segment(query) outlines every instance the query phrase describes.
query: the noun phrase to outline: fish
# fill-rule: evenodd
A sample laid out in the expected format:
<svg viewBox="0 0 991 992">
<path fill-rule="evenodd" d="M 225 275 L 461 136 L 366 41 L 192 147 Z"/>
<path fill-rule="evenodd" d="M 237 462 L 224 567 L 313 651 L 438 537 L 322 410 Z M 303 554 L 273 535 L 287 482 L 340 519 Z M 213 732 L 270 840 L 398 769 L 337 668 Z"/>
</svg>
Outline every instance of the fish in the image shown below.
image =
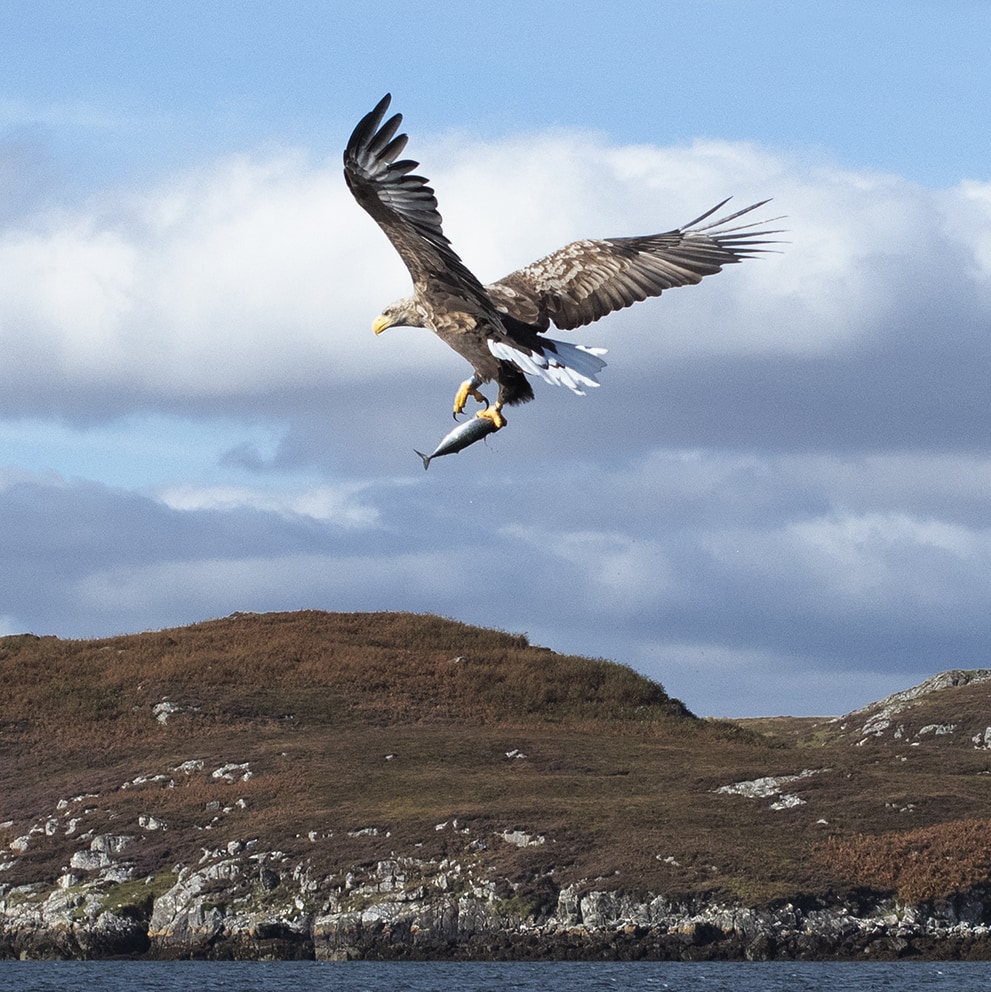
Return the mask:
<svg viewBox="0 0 991 992">
<path fill-rule="evenodd" d="M 434 451 L 428 455 L 415 449 L 415 453 L 423 460 L 424 470 L 428 469 L 430 461 L 437 457 L 458 452 L 483 438 L 498 429 L 490 418 L 477 416 L 461 423 L 442 439 Z"/>
</svg>

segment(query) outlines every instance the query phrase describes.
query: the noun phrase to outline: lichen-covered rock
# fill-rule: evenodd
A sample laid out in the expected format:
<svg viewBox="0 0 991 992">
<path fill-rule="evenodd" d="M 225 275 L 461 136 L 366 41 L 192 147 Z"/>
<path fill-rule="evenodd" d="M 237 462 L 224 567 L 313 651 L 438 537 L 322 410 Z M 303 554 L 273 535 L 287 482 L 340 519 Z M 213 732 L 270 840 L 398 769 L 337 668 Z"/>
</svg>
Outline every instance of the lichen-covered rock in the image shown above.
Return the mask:
<svg viewBox="0 0 991 992">
<path fill-rule="evenodd" d="M 100 897 L 82 887 L 72 886 L 58 886 L 46 894 L 41 894 L 33 887 L 19 887 L 6 891 L 0 899 L 0 958 L 63 958 L 88 959 L 145 954 L 149 947 L 147 930 L 142 921 L 117 915 L 106 907 Z"/>
<path fill-rule="evenodd" d="M 204 850 L 202 861 L 168 876 L 114 884 L 105 871 L 66 873 L 50 886 L 0 886 L 0 957 L 71 958 L 142 955 L 166 958 L 312 958 L 334 960 L 365 958 L 476 958 L 750 959 L 886 959 L 913 954 L 991 959 L 991 894 L 975 890 L 939 906 L 904 906 L 883 897 L 856 904 L 810 901 L 760 907 L 595 889 L 576 884 L 557 891 L 549 875 L 515 888 L 505 880 L 482 877 L 471 860 L 425 860 L 397 855 L 332 877 L 313 878 L 306 862 L 292 863 L 282 852 L 260 852 L 242 844 Z M 127 845 L 119 839 L 101 839 L 87 854 L 121 853 Z"/>
</svg>

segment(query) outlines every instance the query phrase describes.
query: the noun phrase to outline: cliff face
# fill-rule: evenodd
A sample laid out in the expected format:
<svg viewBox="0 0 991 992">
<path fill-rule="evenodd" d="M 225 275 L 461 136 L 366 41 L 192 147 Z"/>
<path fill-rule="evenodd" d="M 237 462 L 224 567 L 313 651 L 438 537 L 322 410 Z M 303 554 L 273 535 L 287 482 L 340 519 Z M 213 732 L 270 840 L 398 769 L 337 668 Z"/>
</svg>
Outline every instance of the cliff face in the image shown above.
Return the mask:
<svg viewBox="0 0 991 992">
<path fill-rule="evenodd" d="M 499 897 L 500 882 L 476 878 L 470 863 L 395 857 L 349 872 L 345 880 L 314 880 L 306 863 L 292 863 L 279 852 L 239 853 L 207 849 L 200 864 L 169 875 L 108 884 L 96 881 L 9 892 L 1 905 L 0 956 L 93 958 L 126 955 L 172 958 L 357 960 L 362 959 L 642 959 L 697 960 L 730 959 L 888 959 L 916 955 L 943 958 L 991 959 L 990 901 L 973 893 L 934 906 L 914 907 L 880 897 L 824 901 L 808 898 L 759 909 L 699 898 L 679 900 L 660 895 L 637 896 L 573 885 L 559 891 L 552 905 L 542 907 L 516 895 Z"/>
<path fill-rule="evenodd" d="M 742 727 L 696 719 L 663 689 L 619 665 L 555 655 L 520 638 L 427 616 L 306 614 L 234 617 L 179 630 L 92 642 L 0 637 L 0 678 L 10 691 L 0 714 L 0 957 L 256 957 L 662 958 L 983 957 L 989 954 L 991 847 L 988 843 L 990 684 L 979 671 L 950 673 L 841 719 L 744 721 Z"/>
</svg>

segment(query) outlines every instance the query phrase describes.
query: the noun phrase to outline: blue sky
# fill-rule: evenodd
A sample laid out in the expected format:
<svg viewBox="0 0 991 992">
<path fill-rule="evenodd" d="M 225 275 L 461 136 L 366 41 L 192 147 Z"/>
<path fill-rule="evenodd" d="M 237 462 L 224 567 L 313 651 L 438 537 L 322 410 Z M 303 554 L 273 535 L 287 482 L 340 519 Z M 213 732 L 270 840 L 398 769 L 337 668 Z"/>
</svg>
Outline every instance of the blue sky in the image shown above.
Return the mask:
<svg viewBox="0 0 991 992">
<path fill-rule="evenodd" d="M 0 13 L 0 545 L 0 630 L 90 637 L 181 624 L 246 609 L 424 610 L 527 634 L 538 644 L 632 663 L 702 714 L 841 713 L 949 667 L 986 667 L 991 636 L 991 482 L 988 305 L 991 300 L 991 80 L 985 68 L 991 8 L 983 2 L 769 2 L 479 4 L 4 2 Z M 573 339 L 610 348 L 602 388 L 582 400 L 543 384 L 500 434 L 424 472 L 411 449 L 431 446 L 450 427 L 449 400 L 467 367 L 426 332 L 398 329 L 374 339 L 370 319 L 409 282 L 383 235 L 347 196 L 339 154 L 355 121 L 389 90 L 411 136 L 409 151 L 436 186 L 449 237 L 480 278 L 494 279 L 576 237 L 648 233 L 684 222 L 731 193 L 739 205 L 772 195 L 790 230 L 785 250 L 607 318 Z"/>
</svg>

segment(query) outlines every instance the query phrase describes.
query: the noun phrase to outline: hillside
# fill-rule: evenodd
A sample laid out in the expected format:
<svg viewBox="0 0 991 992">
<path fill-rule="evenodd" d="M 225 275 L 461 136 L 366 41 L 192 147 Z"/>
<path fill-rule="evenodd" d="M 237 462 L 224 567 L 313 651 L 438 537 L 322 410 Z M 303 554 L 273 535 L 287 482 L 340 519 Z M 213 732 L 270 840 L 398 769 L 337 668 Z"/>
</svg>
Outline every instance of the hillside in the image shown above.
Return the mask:
<svg viewBox="0 0 991 992">
<path fill-rule="evenodd" d="M 439 895 L 482 903 L 504 929 L 535 928 L 568 912 L 588 930 L 592 892 L 603 898 L 759 908 L 800 902 L 849 906 L 866 898 L 951 907 L 978 897 L 991 872 L 988 802 L 991 791 L 991 684 L 984 673 L 956 673 L 842 719 L 719 722 L 698 719 L 649 679 L 612 662 L 560 655 L 528 644 L 525 637 L 476 628 L 430 615 L 305 613 L 234 616 L 178 629 L 92 641 L 69 641 L 29 635 L 0 638 L 0 915 L 0 953 L 84 954 L 155 949 L 156 925 L 164 943 L 186 941 L 179 953 L 213 953 L 236 911 L 255 913 L 251 940 L 276 939 L 278 955 L 315 941 L 313 921 L 337 913 L 334 939 L 367 954 L 374 943 L 415 942 L 416 928 L 382 934 L 380 900 L 438 906 Z M 87 946 L 85 933 L 102 919 L 134 937 Z M 465 933 L 468 904 L 457 903 L 454 933 Z M 274 930 L 258 930 L 263 910 Z M 205 932 L 214 943 L 188 943 Z"/>
</svg>

